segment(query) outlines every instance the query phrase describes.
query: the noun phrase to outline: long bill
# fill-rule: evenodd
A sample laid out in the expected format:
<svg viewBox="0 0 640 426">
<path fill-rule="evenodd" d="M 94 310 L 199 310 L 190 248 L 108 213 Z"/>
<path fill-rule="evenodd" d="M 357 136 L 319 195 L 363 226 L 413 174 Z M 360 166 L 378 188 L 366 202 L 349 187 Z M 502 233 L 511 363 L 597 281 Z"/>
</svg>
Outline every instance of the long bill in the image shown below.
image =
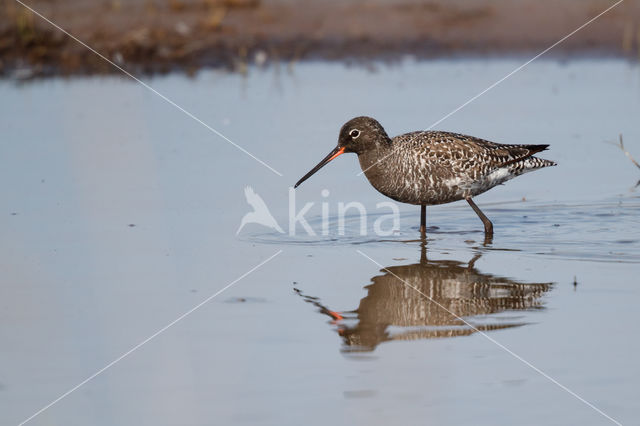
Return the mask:
<svg viewBox="0 0 640 426">
<path fill-rule="evenodd" d="M 312 169 L 297 182 L 294 186 L 295 189 L 302 183 L 332 160 L 345 152 L 345 147 L 336 147 L 321 161 Z"/>
</svg>

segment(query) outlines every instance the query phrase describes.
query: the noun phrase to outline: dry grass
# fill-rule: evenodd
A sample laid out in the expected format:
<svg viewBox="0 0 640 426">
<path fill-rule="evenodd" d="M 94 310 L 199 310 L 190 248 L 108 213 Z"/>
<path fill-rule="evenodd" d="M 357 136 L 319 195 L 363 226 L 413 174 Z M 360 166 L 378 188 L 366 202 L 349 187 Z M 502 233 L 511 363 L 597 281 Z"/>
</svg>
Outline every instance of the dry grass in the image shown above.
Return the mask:
<svg viewBox="0 0 640 426">
<path fill-rule="evenodd" d="M 636 167 L 640 168 L 640 165 L 625 148 L 624 146 L 623 137 L 621 133 L 619 136 L 619 142 L 618 144 L 612 143 L 614 145 L 619 147 L 622 151 L 631 161 Z"/>
<path fill-rule="evenodd" d="M 620 148 L 621 150 L 634 165 L 640 169 L 640 165 L 626 149 L 624 145 L 622 133 L 619 136 L 619 143 L 617 144 L 613 142 L 608 142 L 611 144 L 616 146 Z M 640 186 L 640 179 L 636 184 L 634 188 L 636 188 Z"/>
</svg>

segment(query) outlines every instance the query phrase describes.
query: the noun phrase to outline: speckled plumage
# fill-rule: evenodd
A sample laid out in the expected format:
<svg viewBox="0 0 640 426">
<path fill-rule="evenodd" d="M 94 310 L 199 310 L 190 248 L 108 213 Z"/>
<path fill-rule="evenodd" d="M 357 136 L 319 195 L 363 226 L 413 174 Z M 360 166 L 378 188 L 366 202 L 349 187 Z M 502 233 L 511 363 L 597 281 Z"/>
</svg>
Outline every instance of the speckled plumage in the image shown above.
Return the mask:
<svg viewBox="0 0 640 426">
<path fill-rule="evenodd" d="M 465 135 L 438 131 L 419 131 L 400 135 L 390 139 L 386 134 L 378 133 L 380 140 L 373 149 L 367 150 L 358 154 L 360 165 L 371 184 L 381 193 L 397 201 L 419 205 L 431 205 L 447 203 L 478 195 L 514 177 L 539 168 L 556 165 L 551 161 L 531 156 L 535 153 L 546 149 L 547 145 L 504 145 Z M 366 121 L 357 124 L 362 128 Z"/>
<path fill-rule="evenodd" d="M 296 183 L 295 188 L 333 159 L 346 152 L 356 153 L 363 171 L 370 183 L 381 193 L 397 201 L 421 206 L 421 234 L 426 231 L 426 206 L 466 200 L 484 224 L 486 236 L 490 238 L 493 233 L 493 225 L 473 201 L 473 197 L 526 172 L 553 165 L 555 162 L 532 156 L 538 152 L 545 150 L 549 145 L 504 145 L 465 135 L 438 131 L 421 131 L 404 134 L 390 138 L 379 122 L 369 117 L 356 117 L 343 125 L 339 133 L 338 144 L 324 159 Z"/>
</svg>

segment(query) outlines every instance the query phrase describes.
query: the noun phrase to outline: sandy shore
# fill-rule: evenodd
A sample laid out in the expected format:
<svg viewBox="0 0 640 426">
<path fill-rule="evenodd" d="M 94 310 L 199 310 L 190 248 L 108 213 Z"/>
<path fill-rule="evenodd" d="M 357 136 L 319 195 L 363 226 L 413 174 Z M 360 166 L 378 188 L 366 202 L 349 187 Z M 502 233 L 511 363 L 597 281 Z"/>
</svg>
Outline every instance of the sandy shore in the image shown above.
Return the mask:
<svg viewBox="0 0 640 426">
<path fill-rule="evenodd" d="M 465 54 L 515 54 L 541 51 L 614 4 L 612 0 L 584 0 L 540 1 L 533 0 L 459 1 L 431 0 L 365 1 L 229 0 L 31 0 L 27 4 L 112 60 L 135 72 L 162 72 L 179 69 L 189 72 L 204 66 L 217 66 L 243 71 L 248 64 L 311 59 L 346 60 L 395 59 L 408 54 L 423 57 Z M 108 73 L 116 70 L 97 56 L 13 0 L 4 0 L 0 12 L 0 74 L 26 76 L 60 74 Z M 582 54 L 638 57 L 640 41 L 640 1 L 626 0 L 554 49 L 552 55 Z"/>
</svg>

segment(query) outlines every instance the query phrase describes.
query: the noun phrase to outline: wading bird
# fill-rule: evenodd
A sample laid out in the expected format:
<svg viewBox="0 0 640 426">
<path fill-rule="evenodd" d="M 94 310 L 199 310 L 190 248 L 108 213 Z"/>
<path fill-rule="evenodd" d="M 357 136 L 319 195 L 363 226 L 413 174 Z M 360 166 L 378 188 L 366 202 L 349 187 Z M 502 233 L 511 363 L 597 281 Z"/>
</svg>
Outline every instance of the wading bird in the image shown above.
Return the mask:
<svg viewBox="0 0 640 426">
<path fill-rule="evenodd" d="M 532 156 L 546 149 L 549 145 L 510 145 L 500 144 L 465 135 L 439 131 L 417 131 L 390 138 L 380 123 L 371 117 L 356 117 L 344 124 L 339 133 L 338 144 L 325 158 L 295 184 L 295 188 L 332 160 L 344 153 L 356 153 L 365 176 L 377 191 L 396 201 L 421 206 L 421 221 L 420 230 L 423 235 L 426 231 L 426 207 L 465 199 L 483 222 L 486 236 L 491 237 L 493 233 L 493 224 L 476 205 L 472 198 L 519 175 L 544 167 L 556 165 L 555 162 Z"/>
</svg>

